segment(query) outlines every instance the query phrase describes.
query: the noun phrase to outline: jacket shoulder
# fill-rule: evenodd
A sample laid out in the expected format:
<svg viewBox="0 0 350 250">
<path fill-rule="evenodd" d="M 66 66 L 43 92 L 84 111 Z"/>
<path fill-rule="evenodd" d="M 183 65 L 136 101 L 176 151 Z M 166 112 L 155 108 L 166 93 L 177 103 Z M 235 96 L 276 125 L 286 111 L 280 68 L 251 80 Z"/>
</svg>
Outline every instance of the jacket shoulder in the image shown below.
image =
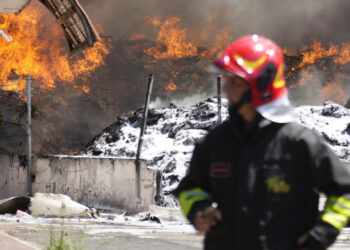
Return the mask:
<svg viewBox="0 0 350 250">
<path fill-rule="evenodd" d="M 309 128 L 297 123 L 293 122 L 285 124 L 284 124 L 281 130 L 282 132 L 283 133 L 290 137 L 297 138 L 304 137 L 302 136 L 308 135 L 317 136 L 317 135 L 314 131 Z"/>
<path fill-rule="evenodd" d="M 221 124 L 215 127 L 209 131 L 207 135 L 203 139 L 217 138 L 219 136 L 225 134 L 226 136 L 228 132 L 232 129 L 230 125 L 229 126 L 229 121 L 226 121 Z"/>
</svg>

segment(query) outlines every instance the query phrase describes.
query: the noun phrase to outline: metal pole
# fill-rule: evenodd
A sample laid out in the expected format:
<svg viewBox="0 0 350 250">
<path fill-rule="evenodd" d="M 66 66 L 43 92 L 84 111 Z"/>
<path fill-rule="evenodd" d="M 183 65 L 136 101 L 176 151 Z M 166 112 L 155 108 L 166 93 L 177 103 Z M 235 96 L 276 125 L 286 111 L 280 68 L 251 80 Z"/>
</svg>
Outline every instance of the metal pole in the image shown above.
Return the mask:
<svg viewBox="0 0 350 250">
<path fill-rule="evenodd" d="M 27 123 L 28 146 L 27 161 L 28 161 L 27 170 L 27 190 L 28 196 L 32 196 L 32 180 L 31 176 L 32 162 L 32 141 L 31 122 L 31 76 L 29 73 L 27 76 L 27 110 L 28 114 Z"/>
<path fill-rule="evenodd" d="M 221 76 L 219 73 L 217 76 L 217 92 L 218 108 L 218 116 L 217 123 L 218 125 L 221 124 L 222 120 L 221 113 L 221 105 L 222 107 L 221 100 Z"/>
<path fill-rule="evenodd" d="M 154 76 L 151 74 L 149 77 L 148 87 L 147 92 L 146 100 L 144 108 L 143 116 L 143 120 L 141 128 L 140 133 L 137 151 L 135 164 L 136 168 L 136 195 L 137 203 L 141 204 L 141 187 L 140 166 L 140 158 L 142 145 L 143 141 L 143 137 L 146 125 L 148 113 L 148 110 L 149 102 L 152 90 L 154 80 Z"/>
</svg>

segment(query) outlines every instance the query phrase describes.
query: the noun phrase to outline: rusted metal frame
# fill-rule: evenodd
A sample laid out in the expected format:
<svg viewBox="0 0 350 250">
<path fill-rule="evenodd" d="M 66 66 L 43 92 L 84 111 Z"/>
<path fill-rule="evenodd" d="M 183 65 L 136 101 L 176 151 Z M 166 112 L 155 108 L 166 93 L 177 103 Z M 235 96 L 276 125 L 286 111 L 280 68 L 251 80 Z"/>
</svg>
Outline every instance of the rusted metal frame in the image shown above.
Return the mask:
<svg viewBox="0 0 350 250">
<path fill-rule="evenodd" d="M 61 4 L 56 4 L 59 6 L 57 7 L 63 6 L 64 8 L 64 12 L 61 12 L 61 16 L 62 15 L 66 12 L 67 12 L 67 10 L 71 8 L 71 6 L 67 7 L 69 6 L 65 5 L 65 1 L 63 0 L 61 2 Z M 55 0 L 54 1 L 57 3 Z"/>
<path fill-rule="evenodd" d="M 92 37 L 92 33 L 90 29 L 91 24 L 88 21 L 86 15 L 85 17 L 85 13 L 83 13 L 80 7 L 75 0 L 69 0 L 69 1 L 72 5 L 80 18 L 81 21 L 85 30 L 85 31 L 89 46 L 92 47 L 93 47 L 94 42 Z"/>
<path fill-rule="evenodd" d="M 73 49 L 79 44 L 80 40 L 70 28 L 68 24 L 64 22 L 65 23 L 58 23 L 62 25 L 62 26 L 67 38 L 69 38 L 69 39 L 71 43 L 74 47 L 70 46 L 71 48 L 70 47 L 71 51 Z M 66 12 L 64 13 L 63 14 L 60 12 L 60 8 L 58 7 L 56 2 L 51 0 L 47 0 L 48 4 L 49 3 L 52 10 L 57 13 L 57 16 L 56 16 L 58 19 L 65 15 L 65 13 L 67 13 L 68 9 L 64 4 L 62 1 L 63 6 L 66 8 Z M 71 6 L 70 10 L 71 9 L 74 11 L 73 7 Z"/>
<path fill-rule="evenodd" d="M 84 42 L 85 41 L 87 37 L 84 32 L 86 32 L 84 29 L 84 25 L 81 19 L 83 19 L 81 16 L 79 20 L 79 15 L 77 9 L 71 1 L 67 1 L 70 5 L 70 10 L 71 8 L 74 12 L 74 13 L 71 17 L 67 19 L 66 25 L 70 27 L 75 36 L 79 42 L 80 43 Z M 80 28 L 78 23 L 80 22 L 82 24 L 83 28 L 83 29 Z M 65 1 L 62 1 L 62 5 L 63 5 L 67 8 L 66 4 L 65 6 Z M 79 34 L 82 34 L 83 40 L 81 39 Z M 75 19 L 75 15 L 73 15 L 76 14 L 77 19 L 76 17 Z"/>
<path fill-rule="evenodd" d="M 63 28 L 67 38 L 69 41 L 70 51 L 74 50 L 77 48 L 88 45 L 88 46 L 92 47 L 95 41 L 99 40 L 100 38 L 97 33 L 81 6 L 77 0 L 64 0 L 59 4 L 54 0 L 40 0 L 43 4 L 47 6 L 56 17 Z M 70 9 L 73 9 L 77 15 L 72 14 Z M 66 9 L 65 13 L 62 13 L 62 7 Z M 68 3 L 72 6 L 67 7 Z M 61 17 L 65 15 L 67 17 Z M 65 14 L 68 12 L 70 14 Z"/>
<path fill-rule="evenodd" d="M 83 22 L 80 20 L 78 15 L 72 17 L 75 22 L 76 25 L 79 30 L 84 38 L 84 41 L 87 40 L 87 33 L 86 35 L 85 30 Z"/>
<path fill-rule="evenodd" d="M 68 34 L 69 34 L 73 41 L 72 42 L 76 48 L 79 44 L 85 41 L 85 39 L 83 41 L 81 40 L 78 32 L 74 27 L 74 25 L 75 25 L 79 26 L 75 23 L 77 22 L 74 17 L 74 14 L 78 14 L 72 3 L 68 1 L 68 2 L 70 5 L 69 11 L 70 10 L 74 11 L 73 12 L 69 19 L 68 17 L 65 23 L 66 27 L 69 32 Z M 64 1 L 62 1 L 62 5 L 66 8 L 68 8 Z M 84 33 L 84 31 L 78 30 L 81 31 L 81 34 L 85 34 Z M 83 35 L 83 38 L 85 38 L 84 35 Z"/>
<path fill-rule="evenodd" d="M 61 15 L 61 14 L 58 7 L 55 4 L 55 3 L 50 0 L 42 0 L 43 3 L 50 9 L 51 9 L 52 13 L 57 17 L 55 18 L 59 18 Z"/>
<path fill-rule="evenodd" d="M 76 23 L 75 23 L 73 18 L 71 16 L 65 23 L 68 28 L 69 26 L 70 31 L 72 32 L 75 37 L 75 38 L 79 43 L 85 40 L 84 37 L 85 39 L 85 37 L 81 35 L 81 31 L 76 29 Z"/>
<path fill-rule="evenodd" d="M 83 24 L 79 18 L 78 15 L 74 15 L 67 21 L 70 22 L 70 26 L 75 32 L 75 33 L 79 35 L 79 37 L 78 35 L 80 41 L 83 42 L 87 40 L 86 33 L 85 35 L 85 30 L 80 28 L 79 21 L 83 27 Z M 76 20 L 75 16 L 76 18 L 77 16 L 78 20 Z M 80 38 L 81 36 L 81 40 Z"/>
<path fill-rule="evenodd" d="M 75 32 L 69 24 L 65 23 L 64 24 L 64 29 L 68 32 L 69 36 L 71 38 L 71 42 L 75 45 L 73 46 L 77 46 L 80 42 L 80 39 L 79 38 Z"/>
<path fill-rule="evenodd" d="M 72 4 L 68 1 L 62 0 L 62 2 L 61 2 L 63 6 L 67 9 L 72 8 Z M 70 5 L 69 8 L 66 4 L 67 1 Z"/>
<path fill-rule="evenodd" d="M 75 13 L 73 8 L 68 9 L 63 15 L 61 15 L 58 19 L 57 21 L 61 26 L 63 22 L 64 24 L 68 18 L 72 17 Z"/>
</svg>

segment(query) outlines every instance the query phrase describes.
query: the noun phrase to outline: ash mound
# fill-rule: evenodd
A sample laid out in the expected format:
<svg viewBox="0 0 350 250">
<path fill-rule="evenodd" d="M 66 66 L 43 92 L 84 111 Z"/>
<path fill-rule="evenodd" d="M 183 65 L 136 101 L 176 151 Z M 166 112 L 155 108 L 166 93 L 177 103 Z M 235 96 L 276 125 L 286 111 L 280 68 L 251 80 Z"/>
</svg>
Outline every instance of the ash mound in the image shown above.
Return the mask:
<svg viewBox="0 0 350 250">
<path fill-rule="evenodd" d="M 350 162 L 350 110 L 338 104 L 328 101 L 322 106 L 303 106 L 295 108 L 295 112 L 297 116 L 297 122 L 303 125 L 312 129 L 318 134 L 323 137 L 336 154 L 338 155 L 340 159 Z"/>
<path fill-rule="evenodd" d="M 210 98 L 191 107 L 178 107 L 171 103 L 167 108 L 154 109 L 150 109 L 149 112 L 142 150 L 141 154 L 141 158 L 147 160 L 149 167 L 163 172 L 162 185 L 164 197 L 160 205 L 167 206 L 177 206 L 176 202 L 171 193 L 176 188 L 178 183 L 185 174 L 190 162 L 195 143 L 204 136 L 211 129 L 217 125 L 217 98 Z M 350 110 L 340 105 L 331 102 L 327 102 L 322 106 L 302 106 L 294 109 L 297 116 L 297 122 L 312 129 L 318 134 L 324 137 L 326 141 L 335 152 L 342 160 L 350 161 Z M 143 109 L 140 109 L 131 114 L 126 114 L 119 117 L 116 122 L 104 130 L 98 135 L 82 150 L 81 154 L 95 156 L 129 158 L 135 158 L 142 119 L 142 115 Z M 223 99 L 222 104 L 222 119 L 225 120 L 228 116 L 227 100 Z"/>
</svg>

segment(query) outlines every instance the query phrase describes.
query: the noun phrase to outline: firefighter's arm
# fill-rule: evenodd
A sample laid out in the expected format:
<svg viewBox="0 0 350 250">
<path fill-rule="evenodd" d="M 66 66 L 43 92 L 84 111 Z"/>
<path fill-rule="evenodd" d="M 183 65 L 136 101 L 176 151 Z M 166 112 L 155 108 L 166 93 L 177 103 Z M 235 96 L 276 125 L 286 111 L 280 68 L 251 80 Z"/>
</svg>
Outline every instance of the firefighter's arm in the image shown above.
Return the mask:
<svg viewBox="0 0 350 250">
<path fill-rule="evenodd" d="M 221 220 L 221 212 L 217 208 L 216 202 L 212 202 L 210 195 L 201 189 L 199 188 L 195 188 L 191 190 L 185 190 L 180 193 L 179 198 L 180 205 L 185 216 L 189 219 L 196 229 L 202 232 L 208 232 L 213 225 L 215 225 L 218 220 Z"/>
<path fill-rule="evenodd" d="M 192 158 L 189 169 L 185 177 L 181 181 L 179 185 L 175 191 L 175 195 L 178 197 L 181 208 L 184 214 L 195 227 L 200 231 L 205 232 L 209 230 L 211 226 L 216 222 L 211 219 L 217 216 L 217 219 L 221 219 L 221 213 L 212 207 L 213 201 L 209 189 L 209 164 L 208 153 L 203 143 L 196 145 Z M 214 213 L 214 217 L 211 217 Z"/>
<path fill-rule="evenodd" d="M 308 164 L 314 188 L 327 195 L 327 200 L 325 204 L 324 209 L 320 214 L 318 223 L 309 231 L 308 236 L 304 244 L 307 248 L 305 249 L 325 249 L 329 246 L 334 243 L 338 235 L 341 231 L 343 227 L 347 225 L 350 217 L 350 171 L 338 158 L 335 154 L 324 141 L 311 131 L 306 131 L 306 137 L 307 143 L 306 143 L 308 155 Z"/>
</svg>

